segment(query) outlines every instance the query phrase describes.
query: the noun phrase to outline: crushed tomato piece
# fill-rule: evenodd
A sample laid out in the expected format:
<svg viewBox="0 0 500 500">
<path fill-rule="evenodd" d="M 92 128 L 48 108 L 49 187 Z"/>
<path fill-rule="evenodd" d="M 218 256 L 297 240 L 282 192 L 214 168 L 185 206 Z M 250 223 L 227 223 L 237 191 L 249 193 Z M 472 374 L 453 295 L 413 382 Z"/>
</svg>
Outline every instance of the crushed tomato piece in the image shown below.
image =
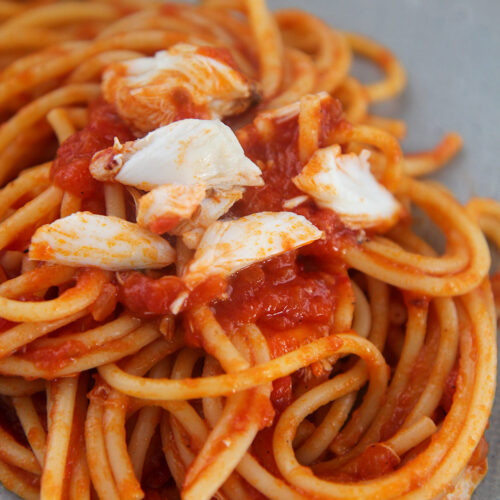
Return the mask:
<svg viewBox="0 0 500 500">
<path fill-rule="evenodd" d="M 59 148 L 51 169 L 51 177 L 56 185 L 62 189 L 82 198 L 89 198 L 99 193 L 100 184 L 91 175 L 89 171 L 89 165 L 93 155 L 97 152 L 113 145 L 115 136 L 122 142 L 134 139 L 131 132 L 115 111 L 113 107 L 101 100 L 89 104 L 89 120 L 87 126 L 64 141 Z"/>
<path fill-rule="evenodd" d="M 166 276 L 156 279 L 147 276 L 137 271 L 120 273 L 120 282 L 118 294 L 119 300 L 124 305 L 133 312 L 141 314 L 154 314 L 158 315 L 170 313 L 170 306 L 180 293 L 187 289 L 181 279 L 175 276 Z"/>
<path fill-rule="evenodd" d="M 282 255 L 254 265 L 240 271 L 230 278 L 228 299 L 215 303 L 214 307 L 217 319 L 223 327 L 230 331 L 238 326 L 248 323 L 254 323 L 279 330 L 291 328 L 304 323 L 313 323 L 328 324 L 335 308 L 335 285 L 330 284 L 316 273 L 305 273 L 296 261 L 296 252 L 289 252 Z"/>
</svg>

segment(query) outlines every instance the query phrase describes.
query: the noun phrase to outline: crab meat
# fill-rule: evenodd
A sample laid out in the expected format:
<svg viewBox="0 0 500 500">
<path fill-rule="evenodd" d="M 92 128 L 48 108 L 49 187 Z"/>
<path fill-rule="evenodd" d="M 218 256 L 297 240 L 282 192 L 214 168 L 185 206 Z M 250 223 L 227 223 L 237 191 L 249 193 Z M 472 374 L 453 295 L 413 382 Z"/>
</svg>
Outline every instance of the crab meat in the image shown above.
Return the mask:
<svg viewBox="0 0 500 500">
<path fill-rule="evenodd" d="M 165 239 L 135 224 L 116 217 L 98 215 L 88 212 L 78 212 L 37 229 L 32 239 L 29 253 L 30 259 L 63 264 L 70 266 L 92 266 L 107 270 L 152 269 L 165 267 L 175 260 L 175 251 Z"/>
<path fill-rule="evenodd" d="M 205 186 L 199 184 L 190 186 L 171 184 L 167 184 L 156 188 L 141 197 L 138 207 L 137 217 L 137 221 L 140 226 L 144 227 L 157 234 L 162 234 L 174 228 L 182 220 L 190 219 L 193 214 L 205 197 Z"/>
<path fill-rule="evenodd" d="M 195 228 L 191 229 L 182 232 L 182 240 L 184 244 L 187 248 L 191 250 L 195 250 L 199 245 L 203 237 L 205 230 L 199 226 Z"/>
<path fill-rule="evenodd" d="M 259 167 L 246 157 L 242 148 L 231 129 L 218 120 L 207 120 L 188 119 L 178 121 L 149 133 L 144 138 L 122 144 L 116 139 L 114 146 L 101 151 L 95 154 L 90 165 L 90 171 L 94 178 L 101 181 L 114 181 L 148 191 L 164 184 L 176 184 L 189 185 L 202 184 L 209 188 L 214 187 L 229 189 L 235 186 L 258 186 L 263 184 Z"/>
<path fill-rule="evenodd" d="M 201 228 L 205 229 L 214 222 L 219 219 L 228 212 L 233 205 L 242 198 L 244 192 L 244 188 L 235 188 L 231 189 L 212 189 L 201 203 L 199 209 L 194 214 L 189 221 L 181 222 L 171 233 L 179 235 L 189 230 Z"/>
<path fill-rule="evenodd" d="M 114 105 L 122 118 L 135 130 L 144 133 L 183 118 L 203 118 L 208 119 L 240 114 L 259 99 L 255 86 L 237 69 L 229 51 L 223 48 L 202 47 L 186 44 L 176 44 L 167 51 L 159 51 L 152 57 L 145 57 L 111 64 L 103 74 L 102 89 L 105 99 Z"/>
<path fill-rule="evenodd" d="M 252 264 L 303 246 L 321 238 L 323 233 L 304 217 L 290 212 L 260 212 L 236 220 L 215 222 L 206 230 L 192 261 L 185 272 L 183 278 L 189 288 L 193 288 L 211 275 L 227 276 Z"/>
<path fill-rule="evenodd" d="M 182 236 L 183 242 L 189 249 L 193 250 L 198 247 L 206 228 L 226 214 L 234 203 L 242 198 L 243 194 L 243 189 L 236 188 L 229 190 L 222 190 L 218 189 L 212 190 L 212 193 L 203 200 L 198 211 L 194 215 L 191 219 L 180 223 L 171 233 Z"/>
<path fill-rule="evenodd" d="M 358 155 L 353 153 L 347 154 L 341 154 L 340 146 L 335 145 L 315 152 L 310 160 L 299 175 L 292 179 L 295 185 L 301 190 L 313 197 L 318 206 L 329 209 L 337 213 L 345 225 L 355 229 L 377 227 L 388 228 L 396 222 L 401 212 L 401 205 L 385 187 L 378 183 L 370 171 L 368 159 L 370 155 L 370 151 L 364 150 Z"/>
<path fill-rule="evenodd" d="M 197 226 L 206 228 L 227 213 L 234 204 L 242 198 L 244 190 L 239 188 L 225 190 L 217 189 L 213 190 L 212 194 L 203 200 L 201 204 L 199 213 L 197 213 L 193 219 L 193 223 Z"/>
</svg>

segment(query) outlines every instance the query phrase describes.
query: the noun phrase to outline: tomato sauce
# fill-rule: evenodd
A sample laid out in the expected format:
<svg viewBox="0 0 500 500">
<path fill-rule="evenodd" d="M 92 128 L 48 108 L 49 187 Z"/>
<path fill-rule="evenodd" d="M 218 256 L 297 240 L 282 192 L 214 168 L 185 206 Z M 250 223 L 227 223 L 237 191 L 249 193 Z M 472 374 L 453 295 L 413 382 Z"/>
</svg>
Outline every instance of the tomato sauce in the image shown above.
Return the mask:
<svg viewBox="0 0 500 500">
<path fill-rule="evenodd" d="M 228 48 L 223 47 L 203 46 L 196 49 L 196 54 L 197 54 L 214 59 L 238 71 L 240 71 L 231 53 Z"/>
<path fill-rule="evenodd" d="M 252 323 L 278 330 L 289 329 L 304 323 L 314 323 L 327 324 L 331 321 L 335 305 L 335 285 L 326 281 L 317 273 L 306 272 L 297 259 L 296 252 L 289 252 L 278 257 L 250 266 L 231 277 L 229 281 L 229 295 L 228 299 L 214 303 L 214 309 L 218 320 L 224 328 L 230 331 L 243 324 Z"/>
<path fill-rule="evenodd" d="M 380 444 L 375 444 L 367 447 L 363 453 L 349 462 L 340 469 L 328 475 L 328 479 L 335 481 L 350 482 L 368 480 L 383 476 L 393 471 L 399 465 L 400 461 L 399 457 L 388 447 Z"/>
<path fill-rule="evenodd" d="M 457 385 L 458 373 L 458 364 L 456 363 L 454 368 L 450 372 L 447 377 L 440 402 L 440 406 L 446 414 L 450 411 L 452 404 Z"/>
<path fill-rule="evenodd" d="M 84 344 L 76 340 L 68 340 L 55 347 L 41 347 L 31 351 L 27 351 L 24 356 L 27 359 L 34 362 L 35 366 L 42 370 L 49 371 L 56 371 L 64 367 L 71 362 L 73 358 L 85 354 L 90 349 Z"/>
<path fill-rule="evenodd" d="M 19 443 L 26 446 L 28 443 L 23 429 L 16 412 L 14 408 L 7 402 L 9 398 L 2 396 L 0 398 L 0 426 L 7 432 Z"/>
<path fill-rule="evenodd" d="M 241 216 L 262 211 L 281 211 L 283 201 L 304 194 L 292 183 L 292 178 L 298 175 L 304 167 L 299 158 L 298 139 L 299 135 L 298 116 L 294 116 L 275 123 L 271 137 L 263 138 L 254 124 L 250 124 L 239 131 L 237 135 L 246 155 L 260 167 L 265 184 L 261 186 L 247 188 L 242 200 L 237 203 L 233 211 L 236 215 Z M 327 146 L 327 141 L 333 130 L 342 123 L 341 118 L 342 112 L 340 102 L 333 100 L 329 100 L 322 105 L 319 147 Z"/>
<path fill-rule="evenodd" d="M 51 177 L 56 185 L 69 192 L 84 199 L 99 195 L 101 184 L 92 177 L 89 170 L 90 161 L 96 152 L 113 145 L 115 136 L 123 143 L 135 138 L 111 105 L 100 100 L 89 104 L 89 120 L 87 125 L 80 131 L 74 134 L 61 144 L 59 148 L 51 169 Z"/>
<path fill-rule="evenodd" d="M 9 321 L 10 320 L 5 319 L 0 317 L 0 333 L 5 331 L 15 326 L 17 323 Z"/>
<path fill-rule="evenodd" d="M 272 386 L 272 390 L 270 399 L 274 409 L 278 413 L 282 412 L 291 404 L 292 400 L 292 379 L 290 375 L 282 377 L 273 381 Z"/>
<path fill-rule="evenodd" d="M 230 277 L 228 299 L 214 303 L 215 314 L 225 329 L 230 330 L 244 323 L 255 322 L 262 328 L 283 331 L 306 324 L 327 325 L 331 322 L 335 306 L 337 282 L 325 279 L 321 271 L 321 261 L 328 261 L 328 267 L 332 268 L 332 261 L 337 260 L 345 276 L 345 268 L 335 256 L 341 251 L 346 242 L 350 244 L 358 238 L 358 234 L 344 226 L 336 214 L 331 211 L 318 208 L 311 201 L 293 210 L 308 219 L 325 233 L 325 238 L 305 247 L 298 252 L 292 252 L 252 266 Z M 300 173 L 303 167 L 299 159 L 298 140 L 299 132 L 297 115 L 275 124 L 270 137 L 263 138 L 254 124 L 244 127 L 238 135 L 246 155 L 260 166 L 265 182 L 263 186 L 247 188 L 243 198 L 231 210 L 232 215 L 238 217 L 262 211 L 282 211 L 284 201 L 302 194 L 292 182 L 292 178 Z M 342 123 L 340 106 L 337 101 L 329 100 L 322 107 L 320 147 L 325 146 L 333 130 Z M 293 349 L 301 346 L 293 342 Z"/>
<path fill-rule="evenodd" d="M 156 490 L 163 488 L 168 482 L 171 477 L 169 469 L 163 451 L 159 430 L 157 430 L 151 441 L 146 457 L 143 469 L 142 480 L 141 482 L 144 489 L 152 494 Z"/>
<path fill-rule="evenodd" d="M 172 116 L 169 116 L 169 122 L 179 121 L 185 119 L 206 119 L 210 117 L 210 114 L 207 106 L 196 104 L 191 93 L 184 87 L 178 86 L 171 89 L 168 93 L 169 103 L 174 109 Z"/>
<path fill-rule="evenodd" d="M 156 279 L 150 277 L 136 271 L 120 273 L 119 278 L 120 282 L 118 290 L 119 301 L 132 311 L 141 314 L 155 314 L 159 315 L 168 313 L 170 306 L 177 296 L 186 289 L 185 285 L 181 279 L 175 276 L 166 276 Z"/>
<path fill-rule="evenodd" d="M 252 444 L 252 454 L 265 469 L 276 477 L 281 478 L 282 476 L 275 461 L 272 446 L 274 430 L 274 427 L 269 427 L 258 432 Z"/>
</svg>

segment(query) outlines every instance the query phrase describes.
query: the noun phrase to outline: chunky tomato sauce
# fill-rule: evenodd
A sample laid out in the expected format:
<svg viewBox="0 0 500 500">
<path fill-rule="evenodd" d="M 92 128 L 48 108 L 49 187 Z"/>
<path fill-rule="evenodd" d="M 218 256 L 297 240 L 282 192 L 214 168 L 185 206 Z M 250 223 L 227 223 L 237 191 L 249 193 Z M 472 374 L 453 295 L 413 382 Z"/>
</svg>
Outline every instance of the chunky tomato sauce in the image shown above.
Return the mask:
<svg viewBox="0 0 500 500">
<path fill-rule="evenodd" d="M 242 200 L 237 203 L 233 211 L 236 215 L 241 216 L 262 211 L 281 211 L 283 201 L 304 194 L 292 183 L 292 178 L 301 172 L 303 165 L 299 159 L 298 139 L 299 133 L 298 116 L 293 116 L 285 120 L 275 123 L 271 137 L 264 139 L 256 127 L 252 124 L 245 127 L 238 132 L 238 137 L 247 156 L 261 168 L 265 183 L 263 186 L 247 188 Z M 322 107 L 322 115 L 319 146 L 323 147 L 327 145 L 328 138 L 333 130 L 341 124 L 341 106 L 336 100 L 327 101 Z"/>
<path fill-rule="evenodd" d="M 56 158 L 53 163 L 51 171 L 51 176 L 55 184 L 66 191 L 82 198 L 91 198 L 100 192 L 100 183 L 93 178 L 89 171 L 90 161 L 95 153 L 112 145 L 116 136 L 122 143 L 135 138 L 111 105 L 101 101 L 95 101 L 89 105 L 89 120 L 87 126 L 64 141 L 58 150 Z"/>
<path fill-rule="evenodd" d="M 239 326 L 249 323 L 256 323 L 268 338 L 272 356 L 278 356 L 326 334 L 331 326 L 341 282 L 348 279 L 345 267 L 337 256 L 346 242 L 352 243 L 359 235 L 345 227 L 333 212 L 320 209 L 310 202 L 298 207 L 295 211 L 309 219 L 326 234 L 324 239 L 297 251 L 291 252 L 248 267 L 231 276 L 227 281 L 218 277 L 212 277 L 192 292 L 183 309 L 189 309 L 205 303 L 210 303 L 218 320 L 227 331 L 232 331 Z M 303 166 L 299 159 L 298 142 L 298 119 L 295 115 L 274 125 L 272 136 L 264 139 L 253 124 L 242 129 L 238 135 L 245 153 L 262 168 L 265 185 L 246 189 L 244 197 L 230 212 L 237 217 L 261 211 L 283 211 L 283 201 L 302 194 L 290 180 L 300 173 Z M 137 272 L 120 274 L 119 300 L 128 308 L 137 313 L 166 314 L 175 298 L 185 289 L 178 278 L 170 276 L 155 279 Z M 326 146 L 333 130 L 339 126 L 346 126 L 341 119 L 341 107 L 335 100 L 324 103 L 321 111 L 320 146 Z M 273 399 L 276 408 L 283 407 L 290 398 L 287 381 L 276 383 Z M 186 342 L 193 345 L 199 345 L 198 333 L 185 320 Z"/>
<path fill-rule="evenodd" d="M 181 292 L 185 290 L 185 286 L 181 279 L 175 276 L 165 276 L 158 279 L 154 279 L 139 272 L 135 272 L 120 273 L 119 278 L 120 285 L 118 293 L 119 299 L 127 308 L 134 312 L 141 314 L 147 313 L 152 314 L 165 314 L 169 312 L 170 305 Z"/>
<path fill-rule="evenodd" d="M 327 333 L 332 322 L 341 282 L 347 279 L 346 268 L 336 256 L 345 243 L 354 241 L 358 235 L 345 227 L 333 212 L 317 208 L 311 201 L 296 208 L 296 212 L 306 217 L 325 233 L 324 239 L 297 251 L 290 252 L 242 270 L 226 280 L 216 276 L 209 279 L 192 292 L 184 305 L 184 309 L 189 309 L 209 302 L 223 327 L 229 331 L 247 323 L 257 323 L 268 339 L 272 357 L 284 354 Z M 263 138 L 253 123 L 240 131 L 239 138 L 246 154 L 262 168 L 265 185 L 247 189 L 243 198 L 231 211 L 237 217 L 261 211 L 282 211 L 284 201 L 302 194 L 292 182 L 292 178 L 300 173 L 303 166 L 299 159 L 298 142 L 298 116 L 293 116 L 275 123 L 271 137 Z M 89 164 L 94 153 L 112 145 L 115 135 L 122 142 L 133 139 L 132 134 L 109 104 L 99 101 L 90 105 L 88 126 L 62 143 L 51 171 L 54 182 L 62 188 L 81 197 L 98 213 L 102 208 L 102 197 L 100 185 L 89 173 Z M 160 315 L 168 313 L 173 301 L 187 289 L 180 278 L 134 272 L 119 273 L 116 284 L 117 298 L 128 310 L 141 315 Z M 321 108 L 320 147 L 326 146 L 333 131 L 338 127 L 348 126 L 342 121 L 340 103 L 329 99 Z M 291 402 L 291 379 L 287 377 L 274 383 L 272 400 L 276 410 L 281 411 Z M 80 350 L 79 346 L 65 345 L 49 356 L 42 351 L 36 363 L 59 364 L 72 353 Z M 189 96 L 184 96 L 181 89 L 174 89 L 172 98 L 184 112 L 195 116 L 198 110 L 191 109 Z M 233 64 L 223 52 L 203 47 L 202 54 Z M 197 344 L 196 332 L 187 327 L 186 342 Z"/>
<path fill-rule="evenodd" d="M 298 262 L 295 252 L 289 252 L 281 256 L 251 266 L 232 276 L 229 282 L 229 298 L 214 305 L 215 312 L 220 323 L 229 331 L 242 324 L 253 323 L 279 330 L 289 329 L 304 323 L 328 323 L 331 319 L 335 304 L 335 283 L 329 283 L 317 273 L 307 273 Z"/>
<path fill-rule="evenodd" d="M 292 252 L 252 266 L 237 273 L 229 279 L 228 299 L 214 303 L 214 309 L 221 324 L 229 330 L 246 323 L 255 323 L 265 330 L 283 331 L 307 324 L 326 325 L 331 323 L 336 302 L 337 278 L 346 277 L 345 267 L 338 265 L 339 277 L 322 273 L 322 260 L 328 260 L 328 269 L 335 267 L 332 263 L 345 241 L 355 239 L 357 235 L 343 225 L 332 211 L 319 209 L 311 202 L 298 207 L 294 211 L 304 216 L 325 232 L 325 239 L 305 247 L 298 252 Z M 246 155 L 260 166 L 265 182 L 263 186 L 247 188 L 243 197 L 232 210 L 232 214 L 238 217 L 262 211 L 282 211 L 284 201 L 302 194 L 292 182 L 292 178 L 301 172 L 303 165 L 299 159 L 298 140 L 298 117 L 294 116 L 275 124 L 271 137 L 264 139 L 253 123 L 241 130 L 238 135 Z M 322 108 L 320 147 L 325 146 L 332 131 L 341 124 L 341 109 L 339 104 L 334 100 L 325 102 Z M 292 342 L 294 349 L 302 343 Z"/>
</svg>

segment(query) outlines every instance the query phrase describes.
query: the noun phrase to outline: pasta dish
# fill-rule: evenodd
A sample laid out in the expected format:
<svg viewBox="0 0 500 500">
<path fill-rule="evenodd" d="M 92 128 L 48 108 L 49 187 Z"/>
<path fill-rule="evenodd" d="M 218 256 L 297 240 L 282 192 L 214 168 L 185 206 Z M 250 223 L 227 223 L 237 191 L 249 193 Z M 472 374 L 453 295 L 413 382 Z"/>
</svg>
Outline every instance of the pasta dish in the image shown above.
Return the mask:
<svg viewBox="0 0 500 500">
<path fill-rule="evenodd" d="M 264 0 L 202 0 L 196 5 L 147 0 L 27 1 L 1 0 L 0 5 L 0 385 L 0 483 L 26 500 L 111 500 L 402 499 L 468 499 L 487 471 L 487 444 L 484 438 L 495 392 L 497 315 L 500 310 L 500 276 L 489 277 L 491 255 L 486 239 L 500 246 L 500 205 L 492 199 L 474 198 L 462 206 L 445 186 L 422 178 L 444 166 L 462 148 L 459 134 L 448 133 L 429 151 L 403 154 L 399 141 L 405 135 L 405 122 L 372 114 L 370 104 L 397 96 L 407 84 L 403 66 L 387 48 L 361 35 L 341 31 L 302 10 L 270 11 Z M 415 233 L 415 208 L 424 212 L 447 240 L 443 253 Z M 364 84 L 349 73 L 354 56 L 365 58 L 381 70 L 381 79 Z"/>
</svg>

